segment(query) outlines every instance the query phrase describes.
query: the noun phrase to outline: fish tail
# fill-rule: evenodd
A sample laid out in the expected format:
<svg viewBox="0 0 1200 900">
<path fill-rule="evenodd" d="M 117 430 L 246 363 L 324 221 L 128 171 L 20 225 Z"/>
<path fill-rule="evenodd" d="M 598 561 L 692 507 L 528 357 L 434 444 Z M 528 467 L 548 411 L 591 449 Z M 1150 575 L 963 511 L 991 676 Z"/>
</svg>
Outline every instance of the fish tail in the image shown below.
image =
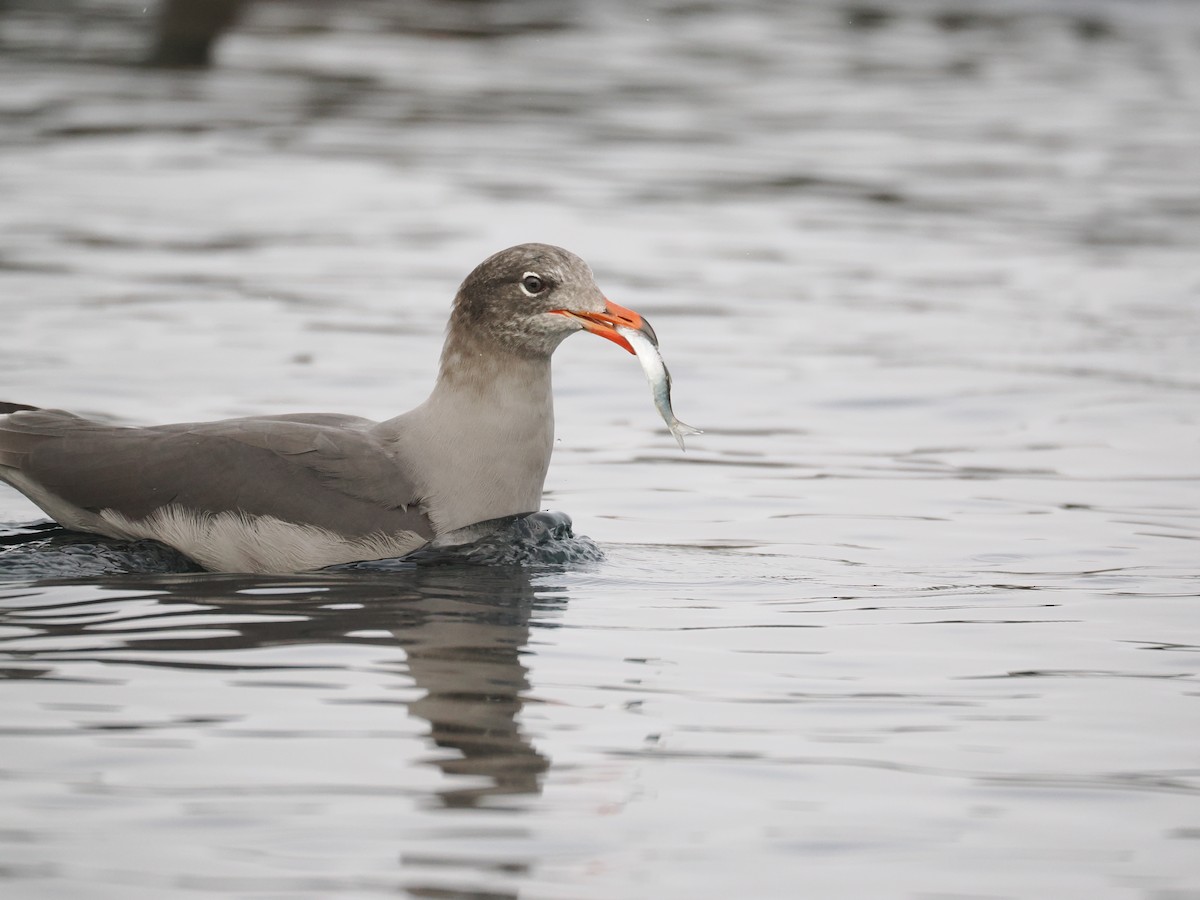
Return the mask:
<svg viewBox="0 0 1200 900">
<path fill-rule="evenodd" d="M 686 452 L 686 448 L 684 440 L 684 435 L 697 435 L 705 433 L 701 430 L 693 427 L 677 419 L 675 419 L 669 426 L 671 432 L 674 436 L 681 449 Z"/>
</svg>

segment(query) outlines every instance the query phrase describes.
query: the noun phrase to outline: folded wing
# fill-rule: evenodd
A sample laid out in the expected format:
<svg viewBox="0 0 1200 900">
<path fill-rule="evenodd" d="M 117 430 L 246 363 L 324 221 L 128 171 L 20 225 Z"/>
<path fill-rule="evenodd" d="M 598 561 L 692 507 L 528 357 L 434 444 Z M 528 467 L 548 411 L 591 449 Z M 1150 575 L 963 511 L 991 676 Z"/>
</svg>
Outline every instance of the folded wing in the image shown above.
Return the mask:
<svg viewBox="0 0 1200 900">
<path fill-rule="evenodd" d="M 338 415 L 298 415 L 136 428 L 97 423 L 59 410 L 31 410 L 0 417 L 0 475 L 44 507 L 47 500 L 117 523 L 154 523 L 169 515 L 224 522 L 253 521 L 260 517 L 327 533 L 348 544 L 395 537 L 389 551 L 412 543 L 413 549 L 433 537 L 433 530 L 422 508 L 415 484 L 388 444 L 376 437 L 370 420 Z M 194 548 L 181 546 L 167 534 L 137 534 L 160 539 L 195 557 Z M 87 528 L 127 536 L 118 529 Z"/>
</svg>

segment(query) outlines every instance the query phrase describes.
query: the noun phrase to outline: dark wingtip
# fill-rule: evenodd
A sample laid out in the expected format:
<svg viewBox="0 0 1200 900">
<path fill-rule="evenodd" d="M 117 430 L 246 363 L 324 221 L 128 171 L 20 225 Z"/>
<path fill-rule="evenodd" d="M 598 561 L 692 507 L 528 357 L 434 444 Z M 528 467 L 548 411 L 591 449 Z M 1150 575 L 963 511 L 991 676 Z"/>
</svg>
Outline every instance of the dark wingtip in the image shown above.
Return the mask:
<svg viewBox="0 0 1200 900">
<path fill-rule="evenodd" d="M 24 411 L 32 411 L 40 409 L 34 406 L 22 404 L 0 401 L 0 415 Z"/>
</svg>

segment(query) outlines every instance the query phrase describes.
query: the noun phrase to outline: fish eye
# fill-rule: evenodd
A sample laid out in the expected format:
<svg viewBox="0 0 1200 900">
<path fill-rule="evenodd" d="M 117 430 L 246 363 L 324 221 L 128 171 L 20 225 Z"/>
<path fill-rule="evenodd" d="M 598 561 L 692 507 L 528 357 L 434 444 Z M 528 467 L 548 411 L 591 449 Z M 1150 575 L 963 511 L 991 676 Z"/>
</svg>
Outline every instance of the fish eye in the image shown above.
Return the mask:
<svg viewBox="0 0 1200 900">
<path fill-rule="evenodd" d="M 524 274 L 520 283 L 522 288 L 525 293 L 531 296 L 535 296 L 546 290 L 547 284 L 543 278 L 535 273 L 529 272 Z"/>
</svg>

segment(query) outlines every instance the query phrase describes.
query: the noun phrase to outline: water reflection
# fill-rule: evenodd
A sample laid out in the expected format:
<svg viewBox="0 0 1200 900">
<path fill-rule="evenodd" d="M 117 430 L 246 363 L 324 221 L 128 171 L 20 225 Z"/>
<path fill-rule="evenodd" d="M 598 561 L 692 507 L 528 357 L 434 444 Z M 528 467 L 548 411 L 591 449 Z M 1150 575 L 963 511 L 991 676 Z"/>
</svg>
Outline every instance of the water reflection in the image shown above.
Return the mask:
<svg viewBox="0 0 1200 900">
<path fill-rule="evenodd" d="M 518 723 L 530 681 L 521 656 L 528 652 L 531 620 L 564 604 L 560 590 L 534 585 L 535 572 L 524 568 L 432 565 L 384 574 L 323 575 L 267 581 L 211 574 L 111 577 L 98 585 L 60 581 L 13 584 L 1 594 L 0 629 L 9 633 L 0 646 L 12 663 L 1 677 L 55 678 L 86 662 L 226 671 L 275 671 L 295 668 L 256 651 L 317 644 L 399 646 L 406 658 L 396 674 L 410 676 L 421 694 L 405 703 L 410 713 L 429 723 L 431 742 L 442 751 L 426 761 L 451 778 L 453 787 L 436 791 L 436 802 L 447 807 L 473 807 L 493 796 L 539 793 L 539 780 L 550 764 Z"/>
<path fill-rule="evenodd" d="M 465 592 L 461 576 L 450 569 L 420 571 L 422 579 L 433 589 L 413 604 L 416 613 L 391 631 L 406 652 L 409 672 L 425 695 L 409 704 L 410 713 L 431 722 L 431 737 L 438 746 L 459 751 L 462 758 L 445 758 L 434 761 L 447 775 L 482 776 L 485 785 L 442 792 L 441 799 L 449 806 L 474 806 L 482 798 L 499 794 L 530 794 L 539 791 L 539 775 L 547 769 L 550 762 L 538 752 L 516 722 L 529 686 L 526 667 L 519 658 L 528 644 L 534 593 L 527 571 L 476 572 Z"/>
</svg>

